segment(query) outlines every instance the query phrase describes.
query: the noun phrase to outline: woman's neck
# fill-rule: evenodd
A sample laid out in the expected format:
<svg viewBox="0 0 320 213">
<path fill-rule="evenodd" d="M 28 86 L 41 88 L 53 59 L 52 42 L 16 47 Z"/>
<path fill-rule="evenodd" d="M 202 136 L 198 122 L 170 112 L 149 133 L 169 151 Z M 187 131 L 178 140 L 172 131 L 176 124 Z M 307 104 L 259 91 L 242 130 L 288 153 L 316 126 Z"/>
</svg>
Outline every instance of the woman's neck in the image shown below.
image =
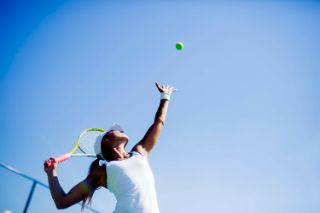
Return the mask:
<svg viewBox="0 0 320 213">
<path fill-rule="evenodd" d="M 129 153 L 126 152 L 124 148 L 125 147 L 120 146 L 119 147 L 111 148 L 113 149 L 112 154 L 113 152 L 112 160 L 124 160 L 130 157 Z"/>
</svg>

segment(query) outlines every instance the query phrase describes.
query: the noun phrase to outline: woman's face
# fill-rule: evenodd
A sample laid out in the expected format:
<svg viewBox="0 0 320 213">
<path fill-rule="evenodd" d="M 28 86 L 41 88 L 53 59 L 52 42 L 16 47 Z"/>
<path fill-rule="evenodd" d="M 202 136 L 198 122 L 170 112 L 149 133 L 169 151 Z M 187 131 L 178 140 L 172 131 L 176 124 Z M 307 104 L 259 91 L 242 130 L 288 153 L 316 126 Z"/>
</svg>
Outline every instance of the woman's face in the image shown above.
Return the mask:
<svg viewBox="0 0 320 213">
<path fill-rule="evenodd" d="M 111 146 L 112 148 L 117 147 L 122 144 L 125 146 L 128 142 L 129 138 L 123 131 L 115 131 L 111 130 L 103 137 L 102 144 L 104 144 L 108 146 Z"/>
</svg>

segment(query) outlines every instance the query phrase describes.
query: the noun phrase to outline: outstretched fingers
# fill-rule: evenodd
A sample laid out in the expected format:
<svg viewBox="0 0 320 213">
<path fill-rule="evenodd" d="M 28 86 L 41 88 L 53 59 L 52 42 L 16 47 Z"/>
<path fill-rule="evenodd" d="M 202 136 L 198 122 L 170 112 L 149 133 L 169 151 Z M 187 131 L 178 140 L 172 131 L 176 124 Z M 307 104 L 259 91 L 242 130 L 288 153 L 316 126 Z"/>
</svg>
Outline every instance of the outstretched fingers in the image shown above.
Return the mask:
<svg viewBox="0 0 320 213">
<path fill-rule="evenodd" d="M 169 94 L 171 94 L 177 90 L 173 87 L 168 85 L 163 84 L 161 85 L 157 82 L 156 81 L 156 86 L 159 91 L 162 92 Z"/>
</svg>

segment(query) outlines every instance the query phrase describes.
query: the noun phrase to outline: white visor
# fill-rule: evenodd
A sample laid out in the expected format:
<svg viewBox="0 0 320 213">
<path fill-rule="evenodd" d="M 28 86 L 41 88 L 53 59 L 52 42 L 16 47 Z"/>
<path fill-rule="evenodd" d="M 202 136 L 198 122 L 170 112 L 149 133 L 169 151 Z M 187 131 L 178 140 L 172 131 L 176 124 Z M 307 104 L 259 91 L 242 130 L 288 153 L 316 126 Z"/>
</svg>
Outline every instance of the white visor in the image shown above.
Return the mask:
<svg viewBox="0 0 320 213">
<path fill-rule="evenodd" d="M 100 155 L 102 158 L 101 153 L 102 153 L 101 150 L 101 143 L 104 136 L 104 135 L 110 131 L 123 131 L 123 130 L 118 124 L 114 123 L 107 131 L 102 133 L 96 138 L 94 146 L 94 150 L 96 155 Z"/>
</svg>

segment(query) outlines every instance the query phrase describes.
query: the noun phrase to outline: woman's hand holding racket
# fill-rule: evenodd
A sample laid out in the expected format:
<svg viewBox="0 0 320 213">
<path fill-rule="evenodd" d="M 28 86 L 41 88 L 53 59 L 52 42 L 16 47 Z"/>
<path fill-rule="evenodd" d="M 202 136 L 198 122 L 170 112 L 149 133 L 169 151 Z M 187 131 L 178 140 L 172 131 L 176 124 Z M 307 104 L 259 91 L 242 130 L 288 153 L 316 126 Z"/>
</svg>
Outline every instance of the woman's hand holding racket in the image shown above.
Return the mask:
<svg viewBox="0 0 320 213">
<path fill-rule="evenodd" d="M 58 162 L 57 163 L 56 159 L 51 157 L 52 158 L 48 158 L 50 159 L 44 161 L 44 170 L 49 176 L 49 174 L 54 175 L 56 174 L 56 170 Z"/>
</svg>

